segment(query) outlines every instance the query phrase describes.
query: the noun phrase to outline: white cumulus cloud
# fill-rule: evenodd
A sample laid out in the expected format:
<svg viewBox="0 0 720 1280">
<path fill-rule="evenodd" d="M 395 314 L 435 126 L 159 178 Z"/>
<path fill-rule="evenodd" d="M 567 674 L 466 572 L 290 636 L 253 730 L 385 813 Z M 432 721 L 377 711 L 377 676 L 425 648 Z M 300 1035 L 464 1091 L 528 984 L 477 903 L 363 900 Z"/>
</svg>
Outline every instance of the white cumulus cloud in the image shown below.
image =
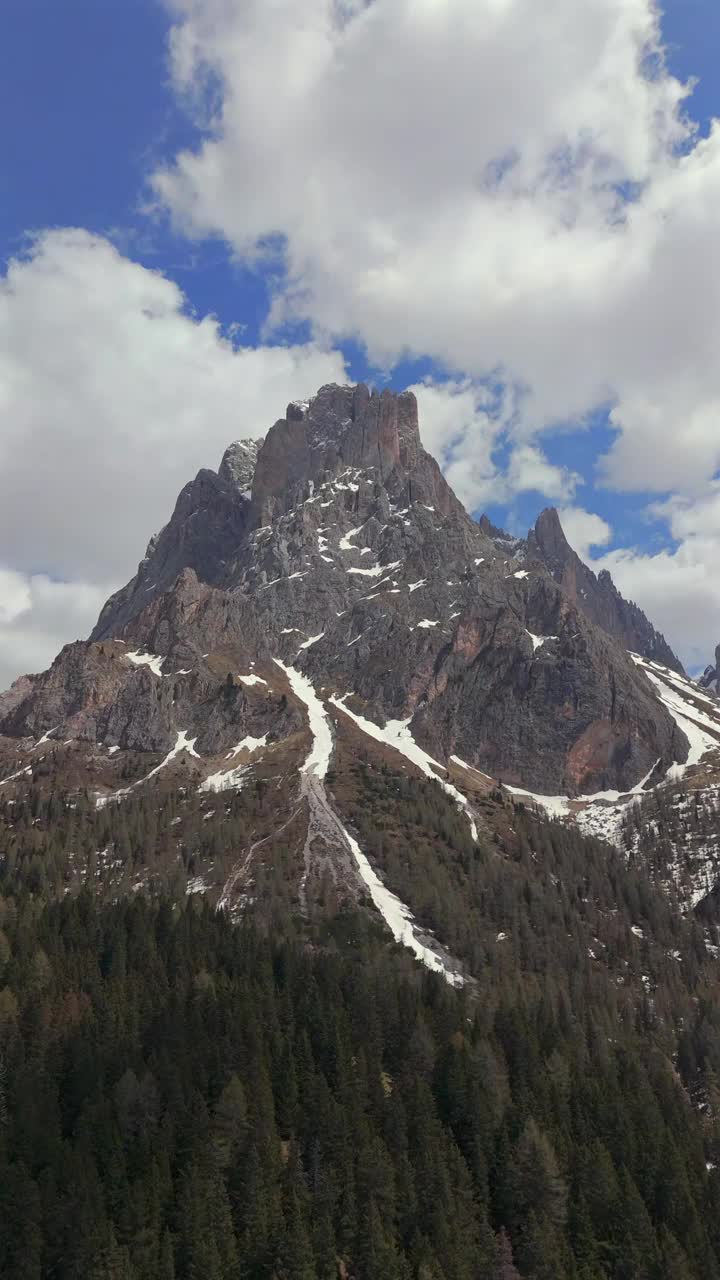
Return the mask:
<svg viewBox="0 0 720 1280">
<path fill-rule="evenodd" d="M 177 284 L 123 256 L 108 240 L 77 229 L 47 231 L 30 244 L 27 254 L 11 261 L 0 284 L 0 543 L 4 565 L 0 577 L 0 680 L 47 662 L 60 641 L 86 633 L 108 589 L 130 577 L 149 537 L 169 516 L 179 491 L 201 466 L 217 466 L 225 446 L 234 438 L 263 435 L 290 399 L 313 393 L 323 382 L 345 379 L 343 357 L 315 344 L 235 349 L 213 317 L 194 318 Z"/>
<path fill-rule="evenodd" d="M 29 575 L 6 569 L 0 569 L 0 691 L 8 687 L 19 674 L 41 671 L 50 665 L 62 645 L 72 640 L 85 637 L 93 625 L 111 586 L 78 581 L 58 582 L 43 574 Z"/>
<path fill-rule="evenodd" d="M 466 378 L 439 382 L 428 379 L 409 388 L 416 393 L 423 444 L 439 461 L 451 486 L 470 511 L 479 512 L 487 503 L 500 504 L 508 502 L 519 493 L 535 491 L 552 500 L 564 500 L 572 497 L 579 477 L 568 469 L 551 464 L 538 446 L 529 444 L 515 444 L 505 464 L 500 459 L 500 452 L 507 441 L 516 410 L 515 399 L 507 390 L 495 390 Z"/>
<path fill-rule="evenodd" d="M 606 546 L 612 538 L 612 528 L 601 516 L 579 507 L 561 507 L 558 513 L 565 536 L 572 547 L 585 562 L 590 563 L 591 557 L 591 548 Z"/>
<path fill-rule="evenodd" d="M 716 212 L 720 199 L 720 128 L 699 139 L 685 114 L 688 90 L 665 68 L 658 8 L 648 0 L 394 0 L 340 6 L 333 0 L 166 0 L 172 16 L 171 69 L 177 92 L 207 104 L 202 87 L 212 84 L 214 105 L 204 139 L 195 151 L 184 150 L 153 176 L 157 198 L 189 234 L 225 237 L 239 255 L 254 256 L 282 246 L 285 274 L 277 294 L 274 317 L 309 317 L 319 334 L 359 335 L 376 360 L 390 363 L 405 353 L 430 355 L 465 376 L 502 378 L 522 392 L 515 429 L 524 438 L 559 421 L 581 421 L 596 405 L 610 405 L 617 436 L 603 473 L 617 488 L 690 491 L 710 479 L 720 463 L 720 275 Z M 486 468 L 484 436 L 479 443 L 481 480 Z"/>
</svg>

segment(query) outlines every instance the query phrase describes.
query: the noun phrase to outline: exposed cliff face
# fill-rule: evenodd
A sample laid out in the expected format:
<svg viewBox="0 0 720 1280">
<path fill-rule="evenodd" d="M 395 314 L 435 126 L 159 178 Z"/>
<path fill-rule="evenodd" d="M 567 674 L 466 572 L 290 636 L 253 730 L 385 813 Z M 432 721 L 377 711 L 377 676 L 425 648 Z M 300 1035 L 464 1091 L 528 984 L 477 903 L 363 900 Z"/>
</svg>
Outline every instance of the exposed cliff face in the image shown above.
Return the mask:
<svg viewBox="0 0 720 1280">
<path fill-rule="evenodd" d="M 624 599 L 615 586 L 609 573 L 604 569 L 597 575 L 583 563 L 567 541 L 557 511 L 551 508 L 543 511 L 527 538 L 527 555 L 542 561 L 556 582 L 560 584 L 567 595 L 590 620 L 615 639 L 626 649 L 640 654 L 682 674 L 684 668 L 663 637 L 653 626 L 637 605 Z"/>
<path fill-rule="evenodd" d="M 228 575 L 233 554 L 241 544 L 250 526 L 251 501 L 230 476 L 229 449 L 223 459 L 220 474 L 204 469 L 182 490 L 169 523 L 151 539 L 133 580 L 107 600 L 90 639 L 100 639 L 117 633 L 131 619 L 143 613 L 147 606 L 172 587 L 179 574 L 188 567 L 206 584 L 219 584 Z"/>
<path fill-rule="evenodd" d="M 303 721 L 275 660 L 303 671 L 317 690 L 349 699 L 348 706 L 376 725 L 408 720 L 408 732 L 443 764 L 454 754 L 491 776 L 538 791 L 576 793 L 632 786 L 656 764 L 665 768 L 688 753 L 686 739 L 624 649 L 664 644 L 641 614 L 583 566 L 567 545 L 555 513 L 544 513 L 527 543 L 521 546 L 486 523 L 471 520 L 421 443 L 414 395 L 370 394 L 366 387 L 328 386 L 306 404 L 292 404 L 262 442 L 239 441 L 226 452 L 218 473 L 203 471 L 183 490 L 167 527 L 153 540 L 135 578 L 106 604 L 89 643 L 66 647 L 49 670 L 0 701 L 0 733 L 39 736 L 47 731 L 122 748 L 170 752 L 180 733 L 190 735 L 202 756 L 229 750 L 243 736 L 272 738 Z"/>
</svg>

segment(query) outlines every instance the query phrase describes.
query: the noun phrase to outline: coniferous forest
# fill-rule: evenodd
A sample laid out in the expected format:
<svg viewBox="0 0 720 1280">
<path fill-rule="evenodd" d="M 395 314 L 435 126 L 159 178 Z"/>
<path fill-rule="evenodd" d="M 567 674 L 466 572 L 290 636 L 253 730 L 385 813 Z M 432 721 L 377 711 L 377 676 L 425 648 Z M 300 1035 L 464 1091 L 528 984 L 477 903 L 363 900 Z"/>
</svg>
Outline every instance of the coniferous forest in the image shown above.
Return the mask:
<svg viewBox="0 0 720 1280">
<path fill-rule="evenodd" d="M 342 914 L 309 946 L 275 940 L 247 925 L 234 926 L 198 898 L 181 905 L 138 897 L 103 906 L 84 890 L 53 904 L 23 891 L 2 901 L 0 1016 L 2 1047 L 0 1110 L 0 1274 L 7 1280 L 229 1280 L 234 1277 L 380 1280 L 509 1280 L 513 1277 L 674 1280 L 717 1276 L 720 1245 L 720 1181 L 707 1156 L 714 1096 L 703 1111 L 693 1107 L 682 1072 L 638 1025 L 616 1023 L 600 1003 L 581 1012 L 560 984 L 511 971 L 458 993 L 390 946 L 367 916 Z"/>
</svg>

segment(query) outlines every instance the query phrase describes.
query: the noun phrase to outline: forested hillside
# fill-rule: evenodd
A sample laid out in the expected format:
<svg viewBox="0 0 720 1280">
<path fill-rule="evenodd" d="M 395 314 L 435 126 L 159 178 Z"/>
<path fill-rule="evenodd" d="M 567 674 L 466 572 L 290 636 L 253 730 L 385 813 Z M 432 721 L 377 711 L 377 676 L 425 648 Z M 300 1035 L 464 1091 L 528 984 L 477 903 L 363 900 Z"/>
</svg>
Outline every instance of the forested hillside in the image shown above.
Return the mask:
<svg viewBox="0 0 720 1280">
<path fill-rule="evenodd" d="M 375 1280 L 568 1279 L 669 1280 L 718 1276 L 720 1182 L 709 1158 L 718 1144 L 715 1073 L 707 1070 L 708 1102 L 698 1112 L 685 1086 L 698 1079 L 697 1044 L 675 1068 L 652 1035 L 649 1007 L 629 1021 L 598 1001 L 582 1010 L 573 1007 L 572 985 L 540 973 L 531 981 L 514 965 L 485 969 L 476 985 L 460 994 L 385 942 L 380 930 L 364 916 L 347 912 L 317 934 L 311 949 L 262 937 L 250 926 L 232 926 L 197 897 L 181 907 L 140 897 L 103 907 L 85 891 L 50 905 L 23 892 L 0 903 L 2 1082 L 0 1113 L 0 1274 L 7 1280 L 232 1280 L 236 1277 Z"/>
</svg>

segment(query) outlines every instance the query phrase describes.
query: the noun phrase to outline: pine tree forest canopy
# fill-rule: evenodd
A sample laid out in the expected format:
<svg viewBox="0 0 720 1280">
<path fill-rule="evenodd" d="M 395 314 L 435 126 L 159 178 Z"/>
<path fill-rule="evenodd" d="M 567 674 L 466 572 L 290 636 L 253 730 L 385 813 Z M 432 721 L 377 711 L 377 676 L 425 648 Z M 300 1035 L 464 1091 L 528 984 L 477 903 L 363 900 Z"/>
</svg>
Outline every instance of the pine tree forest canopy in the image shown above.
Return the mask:
<svg viewBox="0 0 720 1280">
<path fill-rule="evenodd" d="M 272 941 L 249 925 L 234 926 L 196 898 L 181 906 L 139 897 L 104 906 L 86 891 L 51 904 L 25 893 L 3 898 L 1 939 L 0 1274 L 9 1280 L 49 1277 L 135 1280 L 254 1277 L 462 1280 L 519 1276 L 561 1278 L 718 1276 L 720 1183 L 706 1156 L 717 1142 L 716 1092 L 701 1114 L 657 1041 L 621 1021 L 598 1002 L 581 1017 L 553 977 L 530 983 L 516 968 L 460 994 L 383 943 L 361 915 L 346 915 L 327 928 L 312 947 Z"/>
<path fill-rule="evenodd" d="M 17 800 L 0 800 L 0 1276 L 9 1280 L 433 1280 L 714 1280 L 720 1273 L 720 1010 L 718 966 L 702 920 L 681 912 L 638 861 L 491 794 L 478 806 L 481 836 L 473 843 L 464 817 L 437 784 L 342 755 L 328 779 L 335 802 L 383 877 L 424 927 L 442 937 L 466 968 L 465 988 L 455 991 L 394 944 L 375 913 L 315 885 L 304 917 L 297 912 L 297 840 L 279 834 L 254 872 L 252 908 L 230 920 L 211 894 L 188 894 L 189 880 L 215 866 L 221 882 L 269 808 L 263 789 L 250 787 L 208 803 L 188 789 L 148 789 L 99 810 L 87 793 L 34 784 Z"/>
</svg>

